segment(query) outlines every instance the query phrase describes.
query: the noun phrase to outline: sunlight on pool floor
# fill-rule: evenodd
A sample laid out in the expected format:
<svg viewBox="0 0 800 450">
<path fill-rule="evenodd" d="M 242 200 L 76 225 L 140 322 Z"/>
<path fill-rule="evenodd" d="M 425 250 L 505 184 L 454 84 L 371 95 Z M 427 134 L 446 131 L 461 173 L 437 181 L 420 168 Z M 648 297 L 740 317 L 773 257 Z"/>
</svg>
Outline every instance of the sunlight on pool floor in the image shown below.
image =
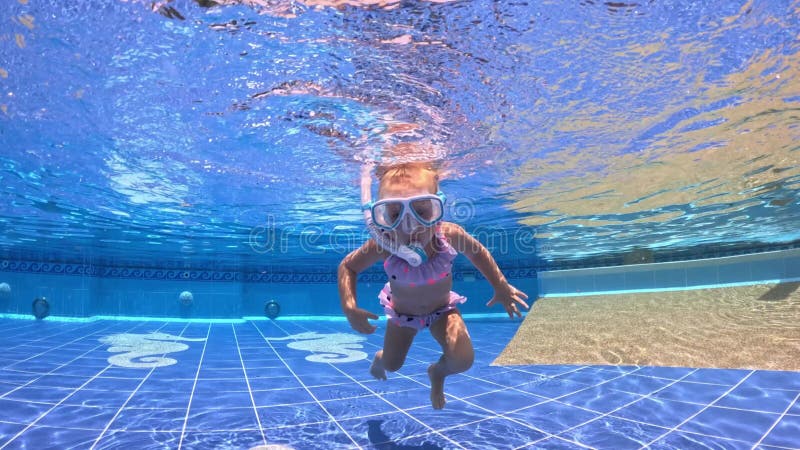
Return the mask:
<svg viewBox="0 0 800 450">
<path fill-rule="evenodd" d="M 537 300 L 515 337 L 495 363 L 501 364 L 585 364 L 652 365 L 679 367 L 742 368 L 799 371 L 800 364 L 800 283 L 789 283 L 677 291 L 573 297 L 548 297 Z"/>
</svg>

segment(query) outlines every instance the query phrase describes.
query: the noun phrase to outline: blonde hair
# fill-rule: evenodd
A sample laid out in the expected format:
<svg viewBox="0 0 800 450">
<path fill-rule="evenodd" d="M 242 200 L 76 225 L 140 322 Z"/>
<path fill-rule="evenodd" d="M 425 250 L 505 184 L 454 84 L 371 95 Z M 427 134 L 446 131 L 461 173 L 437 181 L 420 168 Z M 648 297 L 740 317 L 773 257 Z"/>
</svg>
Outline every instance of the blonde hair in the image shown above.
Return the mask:
<svg viewBox="0 0 800 450">
<path fill-rule="evenodd" d="M 429 188 L 432 194 L 438 192 L 439 175 L 438 168 L 434 163 L 428 162 L 407 162 L 402 163 L 376 167 L 376 176 L 379 181 L 379 193 L 386 182 L 398 183 L 402 183 L 410 179 L 419 177 L 425 174 L 429 174 L 431 182 Z"/>
</svg>

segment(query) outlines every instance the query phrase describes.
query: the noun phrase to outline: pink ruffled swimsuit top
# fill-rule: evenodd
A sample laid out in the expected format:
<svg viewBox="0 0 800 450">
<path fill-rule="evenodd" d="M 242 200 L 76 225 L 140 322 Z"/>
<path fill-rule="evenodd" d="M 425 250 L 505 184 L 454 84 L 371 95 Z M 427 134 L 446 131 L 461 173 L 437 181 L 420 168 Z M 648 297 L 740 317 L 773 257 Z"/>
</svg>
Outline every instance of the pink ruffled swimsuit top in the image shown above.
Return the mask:
<svg viewBox="0 0 800 450">
<path fill-rule="evenodd" d="M 416 267 L 412 266 L 403 259 L 393 255 L 389 256 L 383 264 L 384 269 L 390 280 L 377 295 L 389 321 L 398 326 L 414 328 L 418 330 L 429 327 L 448 312 L 456 308 L 456 306 L 467 301 L 468 299 L 450 290 L 450 297 L 447 304 L 428 314 L 420 316 L 414 316 L 396 313 L 392 300 L 392 294 L 391 283 L 399 283 L 400 285 L 412 287 L 434 284 L 448 277 L 452 277 L 453 261 L 458 253 L 447 241 L 438 226 L 436 232 L 434 244 L 436 251 L 428 260 Z"/>
<path fill-rule="evenodd" d="M 384 262 L 384 269 L 391 283 L 398 283 L 404 286 L 414 287 L 427 284 L 431 285 L 450 276 L 452 271 L 452 263 L 458 253 L 447 241 L 438 226 L 435 233 L 434 245 L 436 252 L 425 262 L 414 268 L 401 258 L 391 254 Z"/>
<path fill-rule="evenodd" d="M 467 299 L 450 290 L 448 303 L 426 315 L 419 316 L 400 314 L 395 311 L 392 300 L 391 283 L 412 287 L 426 285 L 432 285 L 451 276 L 453 259 L 457 256 L 457 252 L 448 242 L 438 226 L 435 233 L 434 244 L 436 251 L 427 261 L 416 267 L 412 266 L 401 258 L 394 255 L 389 256 L 384 263 L 384 268 L 390 280 L 379 293 L 378 297 L 389 321 L 401 327 L 410 327 L 418 330 L 429 327 L 448 312 L 456 308 L 458 304 L 464 303 Z"/>
</svg>

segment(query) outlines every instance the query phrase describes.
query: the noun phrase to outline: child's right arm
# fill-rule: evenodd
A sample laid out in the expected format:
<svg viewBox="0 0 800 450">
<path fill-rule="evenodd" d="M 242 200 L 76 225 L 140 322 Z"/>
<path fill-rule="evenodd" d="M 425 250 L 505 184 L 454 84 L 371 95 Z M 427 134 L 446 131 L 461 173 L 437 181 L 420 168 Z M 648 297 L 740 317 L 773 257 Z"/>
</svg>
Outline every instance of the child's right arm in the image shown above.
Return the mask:
<svg viewBox="0 0 800 450">
<path fill-rule="evenodd" d="M 380 317 L 375 314 L 358 307 L 356 297 L 356 289 L 357 275 L 371 266 L 385 256 L 385 251 L 376 244 L 374 240 L 369 239 L 363 245 L 346 256 L 339 265 L 338 272 L 338 285 L 341 307 L 352 328 L 360 333 L 371 334 L 376 330 L 376 326 L 371 324 L 368 319 L 376 320 Z"/>
</svg>

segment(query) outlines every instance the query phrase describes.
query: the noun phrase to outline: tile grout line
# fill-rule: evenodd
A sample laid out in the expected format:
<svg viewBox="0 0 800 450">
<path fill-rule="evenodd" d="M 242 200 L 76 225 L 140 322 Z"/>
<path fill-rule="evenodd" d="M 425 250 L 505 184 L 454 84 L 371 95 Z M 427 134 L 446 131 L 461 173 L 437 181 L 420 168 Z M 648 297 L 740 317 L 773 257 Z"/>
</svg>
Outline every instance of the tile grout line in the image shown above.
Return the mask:
<svg viewBox="0 0 800 450">
<path fill-rule="evenodd" d="M 81 340 L 86 338 L 86 337 L 95 335 L 103 332 L 113 327 L 114 324 L 110 324 L 110 325 L 100 330 L 94 332 L 87 336 L 85 335 L 68 342 L 62 344 L 55 347 L 50 347 L 46 350 L 35 355 L 30 356 L 27 358 L 22 360 L 16 361 L 1 368 L 0 370 L 16 370 L 11 368 L 17 364 L 42 356 L 52 351 L 74 343 Z M 58 333 L 44 337 L 39 340 L 49 339 L 53 337 L 62 334 L 66 334 L 64 333 Z M 4 349 L 7 351 L 26 344 L 21 344 L 13 348 L 8 349 Z"/>
<path fill-rule="evenodd" d="M 148 372 L 120 407 L 119 407 L 114 415 L 108 422 L 100 434 L 95 440 L 90 448 L 94 449 L 108 430 L 113 422 L 114 422 L 122 411 L 142 386 L 150 377 L 157 367 L 153 366 Z M 159 331 L 168 325 L 170 322 L 166 322 L 156 330 Z M 180 334 L 181 336 L 185 332 L 189 324 L 188 322 L 184 327 Z M 165 357 L 168 353 L 162 353 L 161 358 Z"/>
<path fill-rule="evenodd" d="M 613 413 L 632 404 L 650 397 L 660 391 L 681 381 L 698 370 L 697 368 L 676 379 L 647 376 L 650 378 L 657 378 L 671 381 L 671 382 L 647 394 L 616 390 L 618 392 L 625 392 L 640 397 L 633 401 L 605 413 L 574 405 L 562 402 L 558 400 L 564 397 L 596 387 L 614 380 L 623 378 L 636 372 L 641 370 L 642 366 L 636 366 L 635 370 L 623 373 L 618 376 L 606 380 L 601 383 L 585 387 L 585 388 L 555 397 L 550 398 L 527 392 L 519 388 L 519 386 L 505 386 L 483 378 L 466 375 L 467 377 L 505 388 L 501 390 L 513 390 L 524 393 L 528 395 L 534 395 L 548 400 L 540 402 L 530 406 L 507 412 L 506 414 L 523 410 L 535 406 L 553 401 L 553 402 L 580 409 L 594 414 L 598 414 L 598 416 L 588 421 L 566 429 L 557 434 L 548 433 L 543 430 L 536 430 L 549 435 L 544 438 L 527 444 L 523 447 L 540 442 L 544 439 L 548 439 L 554 437 L 565 440 L 560 434 L 580 426 L 585 425 L 602 417 L 610 416 L 623 421 L 634 423 L 641 424 L 672 431 L 669 427 L 633 420 L 623 417 L 616 416 Z M 518 423 L 516 419 L 485 409 L 498 417 L 502 417 Z M 559 374 L 559 377 L 567 373 L 575 372 L 588 366 L 583 366 L 576 369 Z M 465 401 L 468 397 L 464 398 L 460 398 L 451 394 L 446 395 L 461 401 Z M 713 437 L 702 433 L 690 433 L 702 436 Z M 550 379 L 555 379 L 556 377 L 548 375 L 544 375 Z M 415 359 L 411 359 L 421 363 L 425 362 Z M 413 381 L 425 386 L 424 384 L 412 379 Z M 568 440 L 571 444 L 576 442 Z M 431 350 L 427 345 L 426 350 Z M 409 378 L 402 374 L 398 374 L 402 376 Z M 466 403 L 472 404 L 471 402 L 466 401 Z M 473 404 L 473 406 L 481 407 Z M 529 427 L 527 424 L 522 424 Z"/>
<path fill-rule="evenodd" d="M 201 353 L 194 379 L 188 403 L 186 408 L 186 412 L 181 430 L 178 448 L 180 450 L 182 446 L 186 432 L 186 427 L 189 417 L 192 403 L 200 372 L 211 332 L 211 322 L 208 325 L 207 333 Z"/>
<path fill-rule="evenodd" d="M 237 352 L 248 390 L 249 395 L 262 440 L 264 446 L 267 446 L 267 442 L 265 433 L 258 411 L 253 394 L 253 392 L 243 359 L 235 326 L 232 322 L 231 326 L 236 346 Z"/>
<path fill-rule="evenodd" d="M 462 373 L 461 375 L 470 379 L 477 380 L 503 388 L 489 392 L 515 391 L 519 392 L 527 396 L 531 396 L 531 401 L 536 397 L 544 400 L 531 405 L 504 413 L 500 413 L 474 403 L 467 399 L 487 393 L 477 394 L 473 396 L 461 397 L 451 394 L 446 394 L 451 398 L 465 403 L 490 413 L 493 416 L 471 423 L 475 423 L 495 418 L 502 418 L 545 435 L 544 437 L 525 445 L 529 445 L 547 439 L 553 438 L 573 444 L 585 447 L 585 445 L 580 443 L 546 431 L 538 428 L 507 415 L 508 414 L 523 410 L 535 406 L 552 402 L 561 397 L 574 394 L 583 390 L 593 387 L 591 386 L 553 398 L 531 393 L 517 388 L 523 384 L 512 386 L 506 386 L 484 378 L 476 377 Z M 425 387 L 429 386 L 407 375 L 398 373 L 399 376 L 410 380 Z M 561 375 L 578 371 L 587 366 L 582 366 L 575 369 L 560 374 Z M 458 427 L 449 427 L 444 430 L 454 429 Z M 556 377 L 550 376 L 545 377 L 549 379 L 553 379 Z M 605 381 L 610 381 L 620 377 L 616 377 Z M 514 370 L 510 368 L 507 372 Z M 621 377 L 628 374 L 624 374 L 619 376 Z M 420 361 L 424 364 L 428 363 Z"/>
<path fill-rule="evenodd" d="M 427 428 L 434 433 L 442 437 L 460 448 L 464 448 L 464 447 L 450 438 L 442 434 L 436 429 L 431 427 L 417 418 L 409 414 L 405 409 L 401 408 L 368 387 L 331 363 L 328 363 L 331 367 L 344 375 L 358 385 L 383 401 L 394 408 L 399 412 L 407 416 Z"/>
<path fill-rule="evenodd" d="M 90 378 L 84 383 L 82 385 L 75 389 L 63 399 L 57 403 L 56 403 L 49 409 L 43 413 L 19 432 L 0 447 L 0 449 L 6 448 L 9 444 L 18 438 L 29 429 L 34 426 L 37 422 L 43 418 L 57 407 L 61 405 L 62 402 L 79 391 L 82 388 L 98 377 L 107 370 L 114 366 L 109 365 L 103 369 L 99 372 Z"/>
<path fill-rule="evenodd" d="M 676 400 L 670 399 L 670 401 L 693 404 L 699 406 L 703 406 L 703 408 L 690 416 L 682 422 L 672 427 L 634 420 L 614 415 L 627 407 L 643 400 L 646 398 L 655 399 L 657 394 L 667 388 L 683 381 L 688 377 L 701 369 L 696 368 L 690 372 L 677 378 L 667 377 L 662 377 L 644 374 L 637 374 L 635 373 L 643 367 L 638 367 L 634 370 L 630 372 L 621 373 L 614 377 L 601 382 L 597 384 L 587 384 L 580 381 L 576 383 L 587 385 L 584 388 L 554 397 L 548 397 L 523 390 L 521 387 L 532 382 L 513 385 L 505 385 L 491 380 L 488 374 L 483 374 L 480 376 L 475 376 L 467 374 L 461 374 L 466 380 L 462 381 L 474 380 L 497 386 L 502 389 L 491 390 L 461 397 L 450 394 L 447 396 L 488 412 L 491 416 L 450 427 L 445 427 L 440 430 L 436 430 L 412 416 L 406 412 L 424 408 L 424 406 L 402 409 L 383 397 L 386 393 L 379 393 L 369 387 L 372 384 L 368 381 L 360 381 L 341 369 L 336 365 L 332 363 L 328 363 L 329 366 L 343 375 L 352 382 L 360 386 L 370 393 L 358 397 L 376 397 L 382 400 L 394 408 L 418 422 L 435 433 L 451 441 L 451 439 L 440 433 L 440 431 L 449 430 L 498 418 L 502 418 L 517 423 L 521 424 L 528 428 L 542 432 L 545 436 L 522 446 L 517 448 L 527 447 L 551 438 L 570 443 L 583 446 L 585 445 L 558 435 L 569 431 L 605 417 L 611 417 L 622 421 L 651 426 L 667 431 L 657 438 L 640 448 L 647 448 L 672 433 L 679 434 L 684 433 L 688 435 L 694 435 L 727 440 L 749 444 L 748 442 L 722 436 L 717 436 L 696 432 L 681 430 L 677 429 L 712 407 L 742 411 L 761 413 L 769 413 L 770 416 L 779 416 L 753 447 L 756 448 L 763 440 L 767 438 L 784 417 L 794 417 L 799 415 L 789 413 L 792 407 L 800 401 L 800 393 L 796 394 L 793 401 L 789 405 L 782 413 L 767 411 L 758 411 L 746 409 L 722 406 L 715 406 L 715 404 L 724 398 L 754 374 L 757 370 L 752 370 L 732 386 L 730 386 L 726 383 L 700 383 L 703 384 L 710 384 L 727 388 L 727 391 L 708 403 L 685 402 L 680 400 Z M 623 378 L 630 375 L 635 375 L 660 380 L 669 381 L 669 383 L 645 394 L 635 392 L 631 392 L 627 390 L 613 389 L 616 392 L 628 393 L 640 397 L 614 409 L 605 413 L 588 409 L 578 405 L 574 405 L 558 400 L 571 395 L 606 384 L 606 383 Z M 552 402 L 584 410 L 593 414 L 599 414 L 598 416 L 562 431 L 557 434 L 550 433 L 536 428 L 526 424 L 522 421 L 506 415 L 549 402 Z M 477 405 L 468 400 L 474 397 L 484 395 L 505 391 L 517 391 L 531 397 L 532 400 L 541 399 L 539 403 L 527 406 L 503 413 L 499 413 L 488 408 Z M 52 405 L 52 407 L 37 418 L 10 440 L 2 444 L 1 448 L 5 448 L 13 441 L 17 439 L 31 428 L 36 429 L 49 428 L 60 429 L 49 425 L 36 425 L 56 408 L 69 405 L 68 400 L 80 392 L 84 392 L 92 391 L 92 389 L 86 389 L 89 383 L 97 378 L 127 380 L 133 379 L 124 376 L 110 377 L 100 376 L 106 371 L 110 369 L 112 365 L 106 367 L 93 376 L 79 387 L 71 389 L 72 391 L 61 400 L 54 404 L 50 402 L 33 402 L 45 405 Z M 329 404 L 330 400 L 321 401 L 312 393 L 310 388 L 315 386 L 306 385 L 288 364 L 295 362 L 292 359 L 284 360 L 277 350 L 256 324 L 251 321 L 257 331 L 261 336 L 262 340 L 266 341 L 275 354 L 283 365 L 288 368 L 294 378 L 298 380 L 303 388 L 310 394 L 314 401 L 306 402 L 310 404 L 315 403 L 324 410 L 336 425 L 352 440 L 353 439 L 342 426 L 338 421 L 339 419 L 343 423 L 364 417 L 371 417 L 374 415 L 361 416 L 353 418 L 338 419 L 331 414 L 325 406 Z M 254 342 L 250 347 L 249 341 L 250 337 L 245 338 L 242 333 L 244 348 L 240 344 L 235 327 L 232 323 L 234 338 L 236 342 L 238 360 L 244 373 L 248 393 L 250 397 L 252 408 L 256 413 L 256 418 L 262 438 L 266 443 L 266 438 L 265 431 L 258 414 L 259 409 L 254 400 L 254 391 L 243 360 L 243 350 L 249 351 L 257 349 Z M 66 367 L 72 369 L 84 367 L 75 362 L 78 361 L 101 346 L 97 346 L 83 353 L 79 356 L 62 364 L 46 373 L 38 372 L 40 376 L 0 396 L 2 398 L 30 385 L 46 376 L 51 375 L 60 370 Z M 181 432 L 181 445 L 183 441 L 188 419 L 190 414 L 189 409 L 193 400 L 203 362 L 206 362 L 206 368 L 211 364 L 204 360 L 206 356 L 206 347 L 211 331 L 211 324 L 209 324 L 206 339 L 198 368 L 195 375 L 190 399 L 187 407 L 182 430 L 168 431 L 174 433 Z M 546 379 L 555 380 L 571 373 L 577 372 L 592 366 L 581 366 L 568 371 L 562 372 L 554 376 L 545 373 L 541 374 L 524 369 L 512 368 L 499 368 L 504 376 L 516 373 L 522 374 L 529 373 Z M 57 348 L 61 348 L 68 344 L 79 342 L 83 339 L 87 339 L 113 327 L 114 326 L 106 326 L 105 328 L 69 342 L 42 352 L 35 356 L 29 357 L 24 360 L 16 361 L 8 365 L 9 371 L 23 373 L 38 373 L 34 372 L 19 371 L 11 368 L 15 365 L 49 353 Z M 134 395 L 153 372 L 151 369 L 145 378 L 141 381 L 125 402 L 120 408 L 94 443 L 92 449 L 99 441 L 107 431 L 112 423 L 125 407 Z M 420 381 L 408 375 L 397 373 L 400 377 L 409 380 L 413 383 L 428 387 L 423 381 L 420 373 L 414 376 L 420 378 Z M 36 342 L 40 341 L 44 342 L 48 339 L 65 334 L 66 332 L 60 332 L 49 336 L 40 338 Z M 282 323 L 272 323 L 288 335 L 287 330 L 281 327 Z M 292 323 L 290 329 L 296 327 L 304 329 L 303 325 L 296 323 Z M 426 436 L 428 433 L 422 433 L 412 436 L 403 436 L 407 438 L 421 436 Z M 347 385 L 351 383 L 332 383 L 330 386 Z M 364 343 L 369 346 L 377 347 L 378 346 L 374 343 L 368 341 Z M 775 389 L 797 393 L 796 389 Z M 331 421 L 322 421 L 312 423 L 314 424 L 327 424 Z M 425 362 L 415 358 L 410 359 L 424 365 Z M 420 346 L 427 351 L 433 351 L 426 345 Z M 214 345 L 208 347 L 208 354 L 210 355 Z M 68 377 L 85 378 L 81 376 L 71 375 L 67 374 Z M 141 432 L 156 432 L 160 430 L 144 430 Z M 138 328 L 144 324 L 139 324 L 134 326 L 131 330 Z M 55 389 L 67 391 L 71 388 L 56 388 Z M 235 363 L 236 359 L 230 358 L 229 363 Z M 188 322 L 181 333 L 185 332 L 189 324 Z M 150 410 L 157 410 L 162 408 L 143 408 Z M 229 379 L 230 377 L 224 376 L 219 380 Z M 163 408 L 164 409 L 175 409 L 180 410 L 184 408 Z M 159 329 L 168 325 L 168 323 L 164 323 Z M 87 429 L 87 431 L 98 431 L 95 429 Z M 93 361 L 98 358 L 88 358 Z M 250 408 L 250 406 L 240 408 L 243 409 Z M 590 370 L 585 373 L 591 375 Z M 233 367 L 231 370 L 240 370 Z M 324 383 L 317 386 L 326 386 Z M 251 428 L 247 431 L 256 431 Z M 774 446 L 777 448 L 784 448 L 780 446 Z M 330 330 L 335 329 L 328 326 Z M 18 347 L 25 345 L 21 343 Z M 385 414 L 387 413 L 374 414 L 377 415 Z M 288 405 L 295 405 L 294 402 Z M 65 429 L 74 429 L 72 428 L 62 428 Z M 411 368 L 415 368 L 413 364 Z M 138 430 L 130 430 L 135 432 Z M 238 392 L 245 392 L 241 390 Z M 332 399 L 335 401 L 339 399 Z M 87 344 L 91 345 L 88 341 Z M 100 369 L 99 367 L 94 370 Z"/>
<path fill-rule="evenodd" d="M 73 395 L 79 391 L 85 386 L 96 379 L 107 370 L 113 366 L 109 364 L 82 384 L 82 385 L 72 390 L 69 394 L 46 411 L 38 416 L 35 420 L 31 422 L 14 436 L 4 443 L 0 448 L 0 450 L 7 447 L 12 442 L 18 438 L 56 408 Z M 66 366 L 70 363 L 80 358 L 86 354 L 95 350 L 103 346 L 105 344 L 101 344 L 84 353 L 50 372 L 48 374 L 53 372 L 53 371 Z M 134 325 L 129 331 L 134 330 L 142 324 Z"/>
<path fill-rule="evenodd" d="M 561 402 L 558 399 L 590 389 L 624 377 L 633 374 L 642 369 L 638 365 L 635 370 L 626 372 L 597 384 L 591 385 L 581 389 L 555 397 L 546 397 L 531 393 L 518 388 L 520 386 L 505 386 L 483 378 L 469 376 L 474 379 L 505 388 L 504 390 L 512 390 L 546 399 L 547 400 L 541 402 L 502 414 L 483 408 L 468 401 L 464 398 L 460 398 L 451 394 L 447 395 L 453 398 L 467 403 L 490 412 L 495 415 L 531 428 L 531 426 L 511 417 L 506 416 L 505 414 L 516 412 L 535 406 L 551 402 L 557 403 L 587 411 L 598 416 L 590 420 L 572 427 L 563 430 L 557 434 L 554 434 L 532 427 L 536 431 L 543 432 L 546 436 L 543 438 L 526 444 L 523 447 L 531 445 L 546 439 L 555 438 L 575 444 L 584 445 L 560 436 L 561 433 L 586 424 L 605 416 L 609 415 L 613 412 L 649 397 L 653 394 L 670 386 L 682 380 L 696 371 L 696 369 L 677 379 L 670 379 L 672 382 L 646 395 L 635 393 L 630 394 L 640 396 L 636 400 L 606 413 L 585 408 Z M 666 429 L 667 427 L 632 420 L 611 415 L 614 417 L 625 421 L 653 426 Z M 590 366 L 581 366 L 579 368 L 559 374 L 559 377 L 567 373 L 571 373 Z M 558 378 L 553 376 L 545 376 L 550 379 Z M 418 383 L 420 383 L 416 380 L 412 380 Z"/>
<path fill-rule="evenodd" d="M 14 337 L 18 340 L 24 340 L 30 335 L 37 335 L 37 329 L 35 327 L 40 325 L 37 320 L 23 325 L 14 327 L 6 328 L 3 331 L 8 333 L 15 332 Z M 42 336 L 34 340 L 20 343 L 8 348 L 11 350 L 32 343 L 40 342 L 57 335 L 73 332 L 72 330 L 62 331 L 54 329 L 54 333 L 47 336 Z M 11 322 L 16 319 L 8 319 L 7 321 Z M 84 324 L 84 326 L 89 326 L 89 324 Z M 6 320 L 2 321 L 6 322 Z"/>
<path fill-rule="evenodd" d="M 639 448 L 643 449 L 647 448 L 654 443 L 675 431 L 681 426 L 693 419 L 730 393 L 756 372 L 752 370 L 738 382 L 725 392 L 709 403 L 703 408 L 685 419 L 680 423 L 670 428 L 667 432 L 663 434 L 641 447 Z"/>
<path fill-rule="evenodd" d="M 49 335 L 41 337 L 37 339 L 18 344 L 12 347 L 7 348 L 6 350 L 12 350 L 23 346 L 32 343 L 41 342 L 63 334 L 73 333 L 77 330 L 68 330 L 64 331 L 59 331 Z M 3 331 L 12 331 L 16 329 L 23 328 L 27 328 L 31 329 L 31 334 L 35 334 L 36 330 L 31 328 L 37 324 L 38 324 L 38 320 L 37 322 L 33 322 L 30 326 L 26 327 L 19 327 Z M 91 328 L 92 324 L 83 324 L 80 328 Z M 27 337 L 26 335 L 16 337 L 23 339 Z M 108 328 L 109 328 L 115 324 L 111 324 Z"/>
<path fill-rule="evenodd" d="M 11 390 L 0 395 L 0 399 L 4 399 L 8 395 L 13 393 L 25 387 L 47 375 L 53 375 L 55 371 L 56 371 L 67 366 L 71 363 L 96 350 L 104 346 L 106 344 L 100 344 L 90 349 L 69 361 L 66 362 L 56 367 L 45 373 L 41 374 L 37 377 L 32 379 L 25 383 Z M 136 325 L 128 331 L 132 331 L 141 325 Z M 93 336 L 97 333 L 93 333 L 88 336 L 83 336 L 83 338 Z M 106 330 L 112 327 L 108 327 L 103 330 Z M 77 339 L 70 342 L 74 342 L 80 339 Z M 30 373 L 37 374 L 36 372 L 32 372 Z"/>
<path fill-rule="evenodd" d="M 268 344 L 270 348 L 278 358 L 285 366 L 300 384 L 314 400 L 319 407 L 329 416 L 336 425 L 351 441 L 357 448 L 362 448 L 355 440 L 341 425 L 322 403 L 314 394 L 289 365 L 279 353 L 257 325 L 251 321 L 251 324 L 261 336 L 264 341 Z M 278 326 L 280 330 L 285 332 L 283 329 Z"/>
<path fill-rule="evenodd" d="M 800 392 L 798 392 L 794 399 L 785 409 L 775 421 L 772 425 L 761 437 L 753 446 L 752 449 L 756 449 L 762 442 L 772 431 L 778 424 L 787 414 L 790 409 L 800 400 Z"/>
<path fill-rule="evenodd" d="M 658 428 L 669 428 L 643 422 L 639 422 L 620 417 L 614 416 L 613 413 L 645 399 L 681 381 L 696 371 L 696 369 L 676 379 L 671 382 L 645 395 L 633 393 L 630 394 L 639 396 L 639 398 L 606 412 L 596 411 L 600 414 L 591 419 L 560 431 L 559 435 L 586 425 L 596 421 L 604 417 L 611 417 L 629 422 L 644 424 Z M 581 390 L 575 392 L 580 392 L 584 390 L 593 388 L 607 383 L 617 379 L 620 379 L 632 374 L 641 369 L 639 366 L 637 370 L 623 374 L 618 377 L 613 378 Z M 595 411 L 580 407 L 577 407 L 580 409 L 595 412 Z M 560 396 L 553 400 L 564 397 Z M 574 407 L 576 405 L 569 405 Z"/>
<path fill-rule="evenodd" d="M 526 444 L 527 445 L 547 439 L 553 438 L 586 448 L 591 448 L 583 444 L 566 438 L 531 425 L 512 417 L 507 416 L 508 413 L 518 411 L 514 410 L 504 413 L 499 413 L 482 406 L 474 403 L 465 398 L 459 397 L 452 394 L 446 394 L 451 398 L 459 401 L 492 414 L 492 417 L 487 417 L 481 420 L 482 421 L 498 418 L 504 419 L 545 435 L 544 437 Z M 401 377 L 421 385 L 429 388 L 430 386 L 423 383 L 404 374 L 396 373 Z M 537 404 L 550 403 L 554 399 L 548 399 Z M 454 429 L 464 425 L 464 424 L 443 429 L 444 430 Z M 528 407 L 519 409 L 527 409 Z M 524 391 L 526 394 L 531 394 Z M 572 393 L 564 395 L 571 395 Z"/>
<path fill-rule="evenodd" d="M 544 439 L 555 438 L 573 444 L 586 447 L 584 445 L 538 428 L 513 418 L 468 401 L 466 397 L 462 398 L 451 394 L 445 394 L 449 397 L 490 413 L 494 416 L 485 418 L 477 422 L 488 420 L 494 418 L 502 418 L 523 426 L 534 431 L 544 434 L 544 438 L 532 442 L 539 442 Z M 430 386 L 407 375 L 395 371 L 398 376 L 418 384 L 424 387 L 430 388 Z M 508 388 L 504 390 L 515 389 L 512 387 L 505 386 L 489 381 L 489 383 Z M 552 398 L 536 404 L 548 403 L 553 400 Z M 442 430 L 450 430 L 458 427 L 449 427 Z M 570 395 L 581 391 L 579 390 L 564 395 Z M 523 391 L 519 391 L 529 395 L 536 395 Z M 487 381 L 480 378 L 473 377 L 473 379 L 477 379 L 483 381 Z M 426 363 L 415 359 L 411 359 L 425 364 Z M 590 386 L 584 389 L 592 388 Z M 547 398 L 545 397 L 538 396 L 542 398 Z M 464 425 L 463 423 L 459 427 Z M 434 431 L 438 433 L 435 429 Z"/>
<path fill-rule="evenodd" d="M 673 379 L 661 377 L 652 377 L 648 375 L 636 375 L 639 376 L 670 381 L 668 384 L 653 392 L 653 394 L 670 386 L 676 381 L 684 383 L 690 383 L 717 386 L 728 388 L 728 385 L 716 383 L 707 383 L 691 381 L 685 381 L 682 376 L 680 379 Z M 731 406 L 714 406 L 717 408 L 735 411 L 755 413 L 762 415 L 777 415 L 777 412 L 764 410 L 742 408 Z M 667 398 L 662 398 L 666 401 L 688 405 L 702 406 L 706 406 L 706 403 L 700 403 L 683 399 Z M 611 415 L 613 417 L 622 420 L 662 428 L 670 428 L 650 423 L 638 421 L 624 417 Z M 641 394 L 636 392 L 618 389 L 611 389 L 616 392 L 640 396 L 644 398 L 650 396 Z M 589 412 L 601 414 L 601 412 L 580 406 L 567 403 L 563 404 Z M 701 435 L 711 437 L 721 437 L 697 432 L 683 431 L 687 433 Z M 765 389 L 767 390 L 797 392 L 795 389 L 776 389 Z M 516 390 L 522 384 L 508 387 Z M 558 399 L 564 396 L 554 397 L 553 400 L 561 403 Z M 608 382 L 621 377 L 617 377 L 607 380 Z M 488 380 L 484 380 L 476 378 L 485 382 L 492 383 Z M 797 416 L 797 414 L 787 414 L 789 416 Z M 723 438 L 730 440 L 738 440 L 733 438 Z M 592 387 L 599 386 L 600 384 L 589 386 Z M 575 391 L 567 395 L 579 392 L 581 391 Z M 693 372 L 698 370 L 696 367 Z"/>
<path fill-rule="evenodd" d="M 599 416 L 576 426 L 582 426 L 601 417 L 609 416 L 624 421 L 669 430 L 670 428 L 665 426 L 644 422 L 634 420 L 627 418 L 614 415 L 613 412 L 617 411 L 634 403 L 650 397 L 654 394 L 682 380 L 698 370 L 697 368 L 681 377 L 676 379 L 647 376 L 649 378 L 654 378 L 672 381 L 670 383 L 650 393 L 645 395 L 638 393 L 615 389 L 613 391 L 639 396 L 636 400 L 606 413 L 579 406 L 561 402 L 559 399 L 606 383 L 626 376 L 632 374 L 641 369 L 641 366 L 637 366 L 636 370 L 623 373 L 616 377 L 606 380 L 601 383 L 585 387 L 585 388 L 555 397 L 550 398 L 530 393 L 518 388 L 522 385 L 512 386 L 504 386 L 487 379 L 466 375 L 470 378 L 503 387 L 500 391 L 507 390 L 513 390 L 548 399 L 539 403 L 508 412 L 512 413 L 550 402 L 553 402 L 567 406 L 573 407 Z M 574 370 L 561 373 L 558 377 L 568 373 L 575 372 L 579 370 L 591 366 L 583 366 Z M 702 433 L 692 432 L 690 434 L 709 437 L 716 437 Z M 758 412 L 760 411 L 746 410 L 738 408 L 722 407 L 726 409 L 733 409 L 751 412 Z M 676 400 L 671 400 L 676 402 L 694 404 L 703 406 L 706 404 L 701 404 Z M 721 386 L 727 386 L 722 384 L 712 383 L 701 383 L 704 384 L 711 384 Z M 541 440 L 526 444 L 526 445 L 520 448 L 542 441 Z M 555 379 L 556 377 L 549 375 L 544 375 L 550 379 Z M 562 431 L 562 433 L 576 427 L 572 427 Z M 735 439 L 727 439 L 733 441 L 746 442 Z M 528 373 L 525 370 L 520 371 Z"/>
<path fill-rule="evenodd" d="M 4 329 L 4 331 L 10 331 L 32 329 L 33 326 L 35 326 L 36 321 L 31 321 L 26 323 L 17 319 L 9 319 L 2 321 L 14 322 L 18 322 L 18 326 L 16 326 Z M 35 331 L 34 329 L 30 331 Z"/>
</svg>

